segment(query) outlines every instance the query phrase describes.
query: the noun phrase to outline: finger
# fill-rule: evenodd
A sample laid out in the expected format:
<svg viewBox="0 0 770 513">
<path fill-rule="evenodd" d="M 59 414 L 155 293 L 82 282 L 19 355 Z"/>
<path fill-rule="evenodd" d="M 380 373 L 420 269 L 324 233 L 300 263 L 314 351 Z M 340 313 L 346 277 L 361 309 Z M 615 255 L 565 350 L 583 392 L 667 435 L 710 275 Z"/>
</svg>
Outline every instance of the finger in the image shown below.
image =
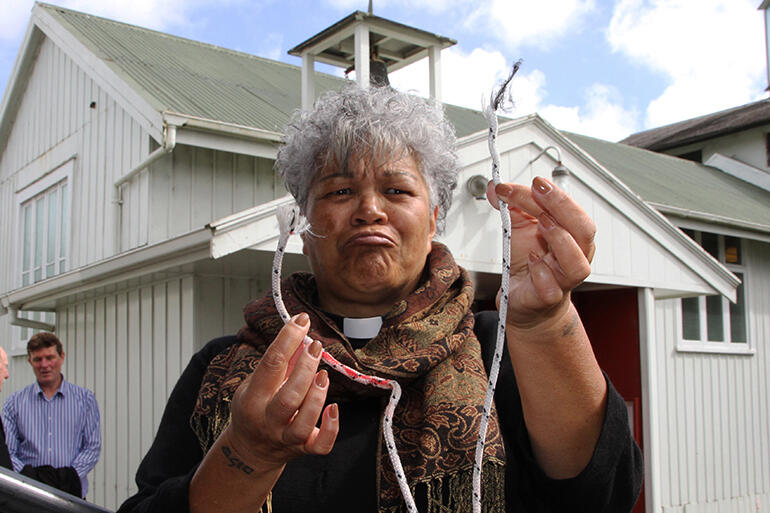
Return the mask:
<svg viewBox="0 0 770 513">
<path fill-rule="evenodd" d="M 316 374 L 312 384 L 306 395 L 302 404 L 284 434 L 283 441 L 290 445 L 296 445 L 305 444 L 314 430 L 318 420 L 323 410 L 329 383 L 329 378 L 326 370 L 321 370 Z"/>
<path fill-rule="evenodd" d="M 305 445 L 306 452 L 319 455 L 328 454 L 333 448 L 339 429 L 339 409 L 336 403 L 326 407 L 323 413 L 321 425 L 319 429 L 313 432 Z"/>
<path fill-rule="evenodd" d="M 312 384 L 320 359 L 322 348 L 320 342 L 314 341 L 304 347 L 303 353 L 298 359 L 291 373 L 266 407 L 266 417 L 280 425 L 288 424 L 302 404 Z"/>
<path fill-rule="evenodd" d="M 530 187 L 518 184 L 506 183 L 502 183 L 495 186 L 491 181 L 487 190 L 487 196 L 491 204 L 497 209 L 499 199 L 506 203 L 511 210 L 516 210 L 533 218 L 539 216 L 543 210 L 534 199 Z"/>
<path fill-rule="evenodd" d="M 528 266 L 535 293 L 540 301 L 547 305 L 555 305 L 562 299 L 564 292 L 554 275 L 553 270 L 538 256 L 534 252 L 530 252 Z M 529 305 L 534 307 L 536 305 Z"/>
<path fill-rule="evenodd" d="M 309 316 L 305 313 L 299 313 L 283 326 L 273 342 L 268 347 L 257 366 L 253 374 L 248 393 L 272 396 L 273 392 L 278 388 L 285 379 L 292 357 L 301 345 L 304 338 L 309 329 Z"/>
<path fill-rule="evenodd" d="M 556 223 L 549 214 L 544 212 L 539 218 L 539 230 L 548 245 L 549 250 L 543 258 L 544 263 L 549 266 L 562 289 L 572 289 L 587 278 L 591 271 L 590 263 L 570 233 Z"/>
<path fill-rule="evenodd" d="M 570 196 L 547 180 L 541 177 L 537 177 L 533 180 L 532 193 L 534 199 L 540 207 L 551 215 L 555 221 L 571 234 L 583 252 L 589 259 L 593 257 L 596 228 L 595 224 L 585 211 Z"/>
</svg>

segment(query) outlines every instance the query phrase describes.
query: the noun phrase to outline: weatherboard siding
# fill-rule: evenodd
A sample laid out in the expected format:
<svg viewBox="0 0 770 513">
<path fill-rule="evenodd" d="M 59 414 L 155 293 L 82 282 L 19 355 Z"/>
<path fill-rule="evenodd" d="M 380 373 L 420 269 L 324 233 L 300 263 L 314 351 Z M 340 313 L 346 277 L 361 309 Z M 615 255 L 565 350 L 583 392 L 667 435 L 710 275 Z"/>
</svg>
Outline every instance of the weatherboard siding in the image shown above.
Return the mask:
<svg viewBox="0 0 770 513">
<path fill-rule="evenodd" d="M 678 352 L 675 345 L 681 331 L 680 325 L 679 300 L 663 300 L 656 303 L 656 341 L 660 346 L 655 363 L 659 375 L 660 402 L 657 406 L 659 418 L 661 500 L 666 512 L 702 513 L 723 512 L 770 512 L 770 429 L 770 397 L 768 393 L 770 366 L 770 353 L 766 350 L 770 339 L 770 244 L 749 241 L 746 248 L 747 284 L 747 301 L 750 312 L 748 331 L 755 354 L 751 356 Z"/>
<path fill-rule="evenodd" d="M 88 500 L 114 510 L 127 497 L 136 491 L 134 476 L 141 459 L 150 446 L 160 421 L 166 401 L 176 381 L 193 354 L 194 312 L 194 277 L 184 276 L 119 290 L 63 307 L 58 311 L 57 332 L 65 345 L 66 357 L 63 372 L 68 380 L 94 391 L 100 408 L 102 429 L 102 451 L 98 464 L 89 476 L 90 486 Z"/>
<path fill-rule="evenodd" d="M 287 194 L 280 179 L 274 172 L 272 160 L 184 145 L 177 145 L 171 154 L 152 164 L 149 173 L 149 206 L 134 204 L 124 207 L 123 216 L 143 216 L 141 222 L 147 229 L 149 243 L 156 243 L 203 227 L 211 222 Z"/>
<path fill-rule="evenodd" d="M 3 184 L 2 199 L 10 201 L 9 223 L 2 223 L 0 239 L 14 241 L 17 235 L 7 231 L 17 228 L 19 212 L 13 194 L 31 184 L 70 158 L 75 158 L 70 197 L 69 269 L 81 267 L 113 255 L 113 183 L 149 153 L 149 136 L 122 108 L 61 50 L 48 39 L 44 39 L 36 62 L 32 70 L 7 144 L 0 160 L 0 180 Z M 125 193 L 132 212 L 139 212 L 146 203 L 147 178 L 139 175 Z M 130 222 L 133 227 L 124 236 L 123 247 L 135 247 L 147 243 L 147 230 L 138 223 Z M 10 265 L 0 282 L 3 291 L 18 287 L 15 269 Z M 6 187 L 14 189 L 10 197 Z"/>
</svg>

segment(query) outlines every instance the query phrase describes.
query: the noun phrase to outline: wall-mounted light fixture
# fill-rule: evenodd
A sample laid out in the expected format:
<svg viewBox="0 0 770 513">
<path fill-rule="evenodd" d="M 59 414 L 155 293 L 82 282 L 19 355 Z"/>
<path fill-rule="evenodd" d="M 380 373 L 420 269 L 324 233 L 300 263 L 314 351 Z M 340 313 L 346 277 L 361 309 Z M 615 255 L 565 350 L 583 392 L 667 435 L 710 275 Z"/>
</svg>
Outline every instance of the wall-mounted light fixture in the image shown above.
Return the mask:
<svg viewBox="0 0 770 513">
<path fill-rule="evenodd" d="M 482 200 L 486 199 L 486 192 L 489 179 L 482 175 L 475 175 L 466 180 L 466 188 L 473 197 L 478 200 Z"/>
<path fill-rule="evenodd" d="M 530 165 L 551 149 L 556 153 L 557 166 L 551 171 L 551 177 L 554 184 L 558 187 L 566 192 L 568 192 L 569 179 L 570 173 L 568 169 L 563 165 L 560 152 L 558 148 L 554 146 L 547 146 L 535 157 L 529 161 L 527 165 Z"/>
</svg>

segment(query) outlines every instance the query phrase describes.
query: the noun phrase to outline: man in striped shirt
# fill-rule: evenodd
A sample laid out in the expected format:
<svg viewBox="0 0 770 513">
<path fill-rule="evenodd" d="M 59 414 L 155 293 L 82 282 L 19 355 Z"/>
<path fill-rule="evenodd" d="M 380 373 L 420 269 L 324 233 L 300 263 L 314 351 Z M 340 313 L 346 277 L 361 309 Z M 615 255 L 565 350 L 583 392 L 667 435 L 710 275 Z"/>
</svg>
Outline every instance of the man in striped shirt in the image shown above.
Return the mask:
<svg viewBox="0 0 770 513">
<path fill-rule="evenodd" d="M 6 401 L 2 410 L 2 421 L 6 434 L 6 439 L 14 470 L 35 473 L 53 480 L 49 484 L 65 489 L 57 481 L 65 476 L 74 476 L 75 472 L 80 482 L 80 496 L 85 498 L 88 488 L 87 474 L 97 463 L 101 447 L 100 418 L 96 399 L 91 391 L 68 382 L 63 377 L 61 369 L 65 356 L 61 342 L 54 334 L 43 332 L 32 336 L 27 345 L 28 360 L 34 371 L 36 382 L 12 394 Z"/>
</svg>

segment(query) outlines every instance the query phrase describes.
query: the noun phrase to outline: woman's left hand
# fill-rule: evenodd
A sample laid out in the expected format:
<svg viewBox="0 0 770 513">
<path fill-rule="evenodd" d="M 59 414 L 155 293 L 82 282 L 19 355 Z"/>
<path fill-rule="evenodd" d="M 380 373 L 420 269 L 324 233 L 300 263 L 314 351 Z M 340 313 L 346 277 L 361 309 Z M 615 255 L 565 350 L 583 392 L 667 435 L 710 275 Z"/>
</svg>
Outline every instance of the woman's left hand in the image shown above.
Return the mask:
<svg viewBox="0 0 770 513">
<path fill-rule="evenodd" d="M 509 327 L 525 330 L 548 325 L 549 320 L 558 321 L 569 307 L 571 291 L 588 277 L 591 271 L 590 264 L 595 251 L 594 237 L 596 229 L 594 223 L 584 210 L 566 193 L 544 178 L 536 177 L 531 186 L 508 183 L 503 183 L 495 186 L 491 181 L 487 191 L 488 200 L 498 209 L 498 197 L 507 204 L 511 214 L 511 264 L 509 301 L 506 321 Z"/>
</svg>

